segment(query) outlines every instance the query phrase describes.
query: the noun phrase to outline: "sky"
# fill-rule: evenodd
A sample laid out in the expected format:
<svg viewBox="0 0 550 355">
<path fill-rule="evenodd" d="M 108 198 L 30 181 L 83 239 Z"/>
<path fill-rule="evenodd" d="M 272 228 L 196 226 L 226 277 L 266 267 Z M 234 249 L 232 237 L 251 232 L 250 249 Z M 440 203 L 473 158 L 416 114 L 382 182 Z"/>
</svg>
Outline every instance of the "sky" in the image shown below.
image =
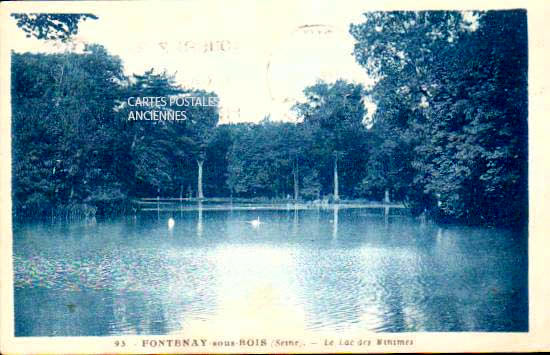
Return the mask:
<svg viewBox="0 0 550 355">
<path fill-rule="evenodd" d="M 356 62 L 352 53 L 354 41 L 348 32 L 350 24 L 360 22 L 364 9 L 354 2 L 344 7 L 335 2 L 302 1 L 278 6 L 277 1 L 233 1 L 231 6 L 212 6 L 213 2 L 189 0 L 170 4 L 146 3 L 115 9 L 109 6 L 96 6 L 92 12 L 100 19 L 82 22 L 73 44 L 78 48 L 84 43 L 97 43 L 105 46 L 110 53 L 121 57 L 127 74 L 141 73 L 152 68 L 174 74 L 178 83 L 185 87 L 203 89 L 216 92 L 220 99 L 220 123 L 257 122 L 267 116 L 274 120 L 292 121 L 296 119 L 291 107 L 298 100 L 303 99 L 302 90 L 320 79 L 331 82 L 340 78 L 369 86 L 373 81 Z M 27 38 L 12 20 L 11 28 L 14 51 L 46 52 L 66 50 L 66 45 Z M 374 106 L 367 103 L 368 108 L 372 113 Z"/>
</svg>

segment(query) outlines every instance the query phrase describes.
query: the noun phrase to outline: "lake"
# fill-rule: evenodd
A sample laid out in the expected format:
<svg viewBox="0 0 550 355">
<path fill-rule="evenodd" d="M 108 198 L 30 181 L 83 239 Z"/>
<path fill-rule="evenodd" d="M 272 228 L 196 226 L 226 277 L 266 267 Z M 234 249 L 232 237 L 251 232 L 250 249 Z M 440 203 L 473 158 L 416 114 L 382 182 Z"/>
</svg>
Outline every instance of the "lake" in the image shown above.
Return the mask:
<svg viewBox="0 0 550 355">
<path fill-rule="evenodd" d="M 63 223 L 17 223 L 14 228 L 15 336 L 88 336 L 134 334 L 168 334 L 211 325 L 241 325 L 256 329 L 275 324 L 289 324 L 308 331 L 344 332 L 352 329 L 381 332 L 458 331 L 528 331 L 527 233 L 500 228 L 449 226 L 424 223 L 393 208 L 386 217 L 382 208 L 328 208 L 296 209 L 286 206 L 258 208 L 230 208 L 226 207 L 177 211 L 143 212 L 136 216 L 107 220 L 92 219 Z M 169 218 L 174 218 L 173 228 L 168 227 Z M 257 226 L 247 222 L 260 219 Z"/>
</svg>

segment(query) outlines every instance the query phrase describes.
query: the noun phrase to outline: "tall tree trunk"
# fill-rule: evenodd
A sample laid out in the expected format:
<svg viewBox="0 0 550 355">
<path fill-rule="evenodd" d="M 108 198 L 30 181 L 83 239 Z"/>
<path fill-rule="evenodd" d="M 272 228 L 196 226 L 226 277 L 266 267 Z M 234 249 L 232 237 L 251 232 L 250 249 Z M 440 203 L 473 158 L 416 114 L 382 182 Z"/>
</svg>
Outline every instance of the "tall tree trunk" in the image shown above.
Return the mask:
<svg viewBox="0 0 550 355">
<path fill-rule="evenodd" d="M 299 177 L 298 164 L 296 160 L 295 164 L 294 175 L 294 199 L 296 202 L 299 198 Z"/>
<path fill-rule="evenodd" d="M 204 161 L 202 160 L 197 160 L 198 168 L 198 173 L 197 192 L 197 197 L 198 199 L 202 199 L 204 198 L 202 184 L 203 169 L 203 165 Z"/>
<path fill-rule="evenodd" d="M 134 151 L 134 150 L 136 143 L 137 137 L 137 133 L 134 133 L 134 136 L 133 136 L 131 145 L 130 150 L 133 151 Z"/>
<path fill-rule="evenodd" d="M 338 156 L 336 153 L 334 161 L 334 199 L 335 201 L 339 201 L 339 190 L 338 171 Z"/>
</svg>

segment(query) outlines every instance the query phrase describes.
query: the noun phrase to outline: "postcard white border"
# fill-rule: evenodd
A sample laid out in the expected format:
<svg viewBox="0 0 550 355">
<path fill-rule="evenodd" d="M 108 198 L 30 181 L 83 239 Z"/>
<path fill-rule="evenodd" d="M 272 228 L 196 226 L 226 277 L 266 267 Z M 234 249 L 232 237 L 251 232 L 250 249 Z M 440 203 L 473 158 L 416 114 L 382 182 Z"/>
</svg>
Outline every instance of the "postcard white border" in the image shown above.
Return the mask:
<svg viewBox="0 0 550 355">
<path fill-rule="evenodd" d="M 1 47 L 0 64 L 0 107 L 1 111 L 0 128 L 0 202 L 1 291 L 0 334 L 1 352 L 6 354 L 25 353 L 180 353 L 259 353 L 274 352 L 278 353 L 391 352 L 477 352 L 500 351 L 533 351 L 550 350 L 550 284 L 547 271 L 550 267 L 550 243 L 547 239 L 550 230 L 548 210 L 550 174 L 549 144 L 550 124 L 549 68 L 550 20 L 550 2 L 540 1 L 484 1 L 482 6 L 479 1 L 420 1 L 369 1 L 367 5 L 371 10 L 501 9 L 524 8 L 528 10 L 529 50 L 529 184 L 530 191 L 529 214 L 529 332 L 508 333 L 448 332 L 389 333 L 337 334 L 306 333 L 287 327 L 273 327 L 268 334 L 238 334 L 238 329 L 217 329 L 208 327 L 192 332 L 186 332 L 184 337 L 206 338 L 210 340 L 230 338 L 235 335 L 240 338 L 301 339 L 308 345 L 301 347 L 273 348 L 269 347 L 195 348 L 145 348 L 139 345 L 143 339 L 173 339 L 173 336 L 40 337 L 14 337 L 11 200 L 10 55 L 10 38 L 3 25 L 9 18 L 9 12 L 93 12 L 98 8 L 106 7 L 122 16 L 129 16 L 136 8 L 151 6 L 172 8 L 185 6 L 186 1 L 122 1 L 118 2 L 94 1 L 72 2 L 4 2 L 0 4 Z M 336 339 L 349 337 L 369 339 L 413 339 L 414 346 L 326 347 L 321 344 L 324 338 Z M 208 7 L 228 6 L 228 1 L 204 0 Z M 255 0 L 239 0 L 231 2 L 231 6 L 252 6 Z M 278 0 L 279 6 L 292 6 L 293 0 Z M 127 346 L 121 348 L 114 345 L 115 340 L 125 340 Z M 340 6 L 347 6 L 355 1 L 340 2 Z M 299 13 L 289 13 L 289 16 L 304 16 Z"/>
</svg>

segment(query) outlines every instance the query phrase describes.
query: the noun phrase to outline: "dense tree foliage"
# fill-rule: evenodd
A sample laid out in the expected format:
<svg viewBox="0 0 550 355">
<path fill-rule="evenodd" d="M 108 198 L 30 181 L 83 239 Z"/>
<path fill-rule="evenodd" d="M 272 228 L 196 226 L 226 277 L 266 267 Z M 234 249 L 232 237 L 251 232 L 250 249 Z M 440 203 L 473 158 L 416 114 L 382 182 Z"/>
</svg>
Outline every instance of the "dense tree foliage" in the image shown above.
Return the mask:
<svg viewBox="0 0 550 355">
<path fill-rule="evenodd" d="M 17 20 L 17 26 L 21 28 L 26 34 L 27 37 L 34 37 L 38 39 L 51 40 L 60 40 L 65 42 L 78 32 L 78 28 L 80 21 L 85 21 L 88 19 L 98 19 L 98 17 L 92 14 L 63 14 L 31 13 L 17 13 L 11 15 Z"/>
<path fill-rule="evenodd" d="M 306 100 L 297 104 L 295 109 L 301 118 L 300 123 L 279 123 L 264 119 L 259 125 L 249 124 L 235 125 L 233 129 L 233 144 L 229 155 L 228 184 L 232 193 L 237 196 L 248 197 L 262 196 L 275 198 L 318 199 L 324 196 L 334 200 L 338 200 L 340 194 L 347 198 L 357 197 L 355 186 L 362 180 L 368 155 L 368 133 L 365 125 L 366 111 L 363 101 L 365 93 L 362 86 L 339 80 L 334 83 L 319 82 L 304 90 Z"/>
<path fill-rule="evenodd" d="M 244 197 L 265 197 L 278 198 L 294 195 L 294 169 L 297 169 L 296 162 L 299 158 L 296 151 L 300 144 L 295 136 L 297 132 L 295 125 L 290 123 L 277 123 L 265 120 L 258 125 L 250 124 L 241 124 L 232 126 L 232 147 L 229 154 L 228 177 L 227 183 L 232 195 Z"/>
<path fill-rule="evenodd" d="M 515 223 L 525 220 L 527 204 L 527 43 L 526 16 L 524 11 L 491 11 L 471 14 L 467 17 L 458 12 L 433 12 L 378 12 L 365 14 L 365 23 L 351 26 L 351 33 L 357 40 L 355 54 L 358 62 L 379 79 L 372 92 L 378 107 L 375 117 L 375 127 L 382 142 L 374 156 L 387 157 L 388 173 L 378 176 L 369 173 L 364 188 L 387 184 L 406 189 L 398 193 L 421 209 L 435 210 L 444 217 L 475 223 L 493 221 Z M 372 164 L 382 164 L 378 157 Z M 396 175 L 400 181 L 392 181 Z"/>
<path fill-rule="evenodd" d="M 179 194 L 186 195 L 189 191 L 198 191 L 196 168 L 197 162 L 203 163 L 210 142 L 219 117 L 216 106 L 185 106 L 186 121 L 151 121 L 131 120 L 125 123 L 126 127 L 124 131 L 125 141 L 130 142 L 129 159 L 133 164 L 134 169 L 131 175 L 134 182 L 128 185 L 134 187 L 130 195 L 137 196 L 154 196 L 162 191 L 164 195 L 170 194 L 174 196 Z M 126 91 L 126 97 L 130 98 L 151 97 L 162 97 L 168 99 L 172 97 L 184 96 L 217 98 L 215 94 L 199 90 L 184 90 L 176 84 L 174 78 L 166 73 L 155 73 L 152 69 L 141 75 L 134 75 Z M 129 116 L 129 111 L 146 111 L 151 110 L 151 106 L 131 106 L 124 102 L 121 111 L 123 120 Z M 178 109 L 177 106 L 166 105 L 154 108 L 167 111 Z"/>
<path fill-rule="evenodd" d="M 122 93 L 119 81 L 124 79 L 120 60 L 107 54 L 102 47 L 90 46 L 84 54 L 12 54 L 13 167 L 15 207 L 27 208 L 37 213 L 42 209 L 92 198 L 100 199 L 107 193 L 120 197 L 122 188 L 119 178 L 123 172 L 119 165 L 117 130 L 114 108 Z"/>
<path fill-rule="evenodd" d="M 70 53 L 56 54 L 13 54 L 12 67 L 13 156 L 14 210 L 22 214 L 37 214 L 69 206 L 76 208 L 87 206 L 108 210 L 133 196 L 152 196 L 182 193 L 185 188 L 192 193 L 197 191 L 197 175 L 196 160 L 205 159 L 214 129 L 218 121 L 217 106 L 190 106 L 185 108 L 188 119 L 183 122 L 165 121 L 128 121 L 129 110 L 146 110 L 152 107 L 128 107 L 128 97 L 140 97 L 186 95 L 216 97 L 213 93 L 196 90 L 184 90 L 175 84 L 173 78 L 165 73 L 148 72 L 128 78 L 124 76 L 121 60 L 110 55 L 100 46 L 88 46 L 83 54 Z"/>
<path fill-rule="evenodd" d="M 308 156 L 316 161 L 316 166 L 320 168 L 321 184 L 325 187 L 332 187 L 333 198 L 339 200 L 340 189 L 347 196 L 351 196 L 359 175 L 364 169 L 356 170 L 357 167 L 363 168 L 365 159 L 368 155 L 366 143 L 366 132 L 365 121 L 367 112 L 363 102 L 365 95 L 362 85 L 352 84 L 339 80 L 332 84 L 321 82 L 305 89 L 306 101 L 295 106 L 296 111 L 303 120 L 304 130 L 308 132 L 311 136 Z"/>
</svg>

